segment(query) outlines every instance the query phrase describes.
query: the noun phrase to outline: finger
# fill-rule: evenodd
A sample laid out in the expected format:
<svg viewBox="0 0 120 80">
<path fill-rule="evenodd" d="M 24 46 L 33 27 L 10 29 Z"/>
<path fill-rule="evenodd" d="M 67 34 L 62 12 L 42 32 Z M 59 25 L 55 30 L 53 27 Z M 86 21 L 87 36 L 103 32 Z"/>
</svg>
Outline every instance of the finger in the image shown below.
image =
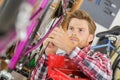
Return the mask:
<svg viewBox="0 0 120 80">
<path fill-rule="evenodd" d="M 55 38 L 56 33 L 55 35 L 55 33 L 51 33 L 48 37 L 49 38 Z"/>
<path fill-rule="evenodd" d="M 57 34 L 61 34 L 61 30 L 63 33 L 63 29 L 61 27 L 57 27 L 57 29 L 56 27 L 52 33 Z"/>
<path fill-rule="evenodd" d="M 56 33 L 61 32 L 61 28 L 60 30 L 61 27 L 56 27 L 54 30 L 54 32 L 58 32 Z"/>
<path fill-rule="evenodd" d="M 46 46 L 48 42 L 46 38 L 43 42 L 43 47 L 45 47 Z"/>
<path fill-rule="evenodd" d="M 60 29 L 56 28 L 55 30 L 50 33 L 49 37 L 54 38 L 60 37 L 61 33 Z"/>
<path fill-rule="evenodd" d="M 65 33 L 63 32 L 65 32 L 62 27 L 61 25 L 60 28 L 61 32 Z"/>
<path fill-rule="evenodd" d="M 53 42 L 54 39 L 50 37 L 49 36 L 46 40 L 46 42 Z"/>
</svg>

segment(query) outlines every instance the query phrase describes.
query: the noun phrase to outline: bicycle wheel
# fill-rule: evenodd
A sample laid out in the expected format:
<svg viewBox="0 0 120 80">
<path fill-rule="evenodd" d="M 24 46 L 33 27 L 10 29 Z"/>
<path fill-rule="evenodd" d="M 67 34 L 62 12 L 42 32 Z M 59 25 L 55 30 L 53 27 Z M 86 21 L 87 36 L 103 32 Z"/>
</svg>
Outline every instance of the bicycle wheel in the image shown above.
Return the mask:
<svg viewBox="0 0 120 80">
<path fill-rule="evenodd" d="M 114 63 L 113 72 L 113 80 L 120 80 L 120 56 L 118 56 Z"/>
</svg>

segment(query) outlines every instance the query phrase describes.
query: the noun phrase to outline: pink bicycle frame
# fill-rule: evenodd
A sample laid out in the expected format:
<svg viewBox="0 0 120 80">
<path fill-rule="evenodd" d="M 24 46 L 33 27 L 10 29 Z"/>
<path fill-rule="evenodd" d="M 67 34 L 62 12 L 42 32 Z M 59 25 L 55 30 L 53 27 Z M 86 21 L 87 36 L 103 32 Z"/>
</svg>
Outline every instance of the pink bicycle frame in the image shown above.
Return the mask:
<svg viewBox="0 0 120 80">
<path fill-rule="evenodd" d="M 27 31 L 27 36 L 26 40 L 22 41 L 19 41 L 16 46 L 15 50 L 14 55 L 10 61 L 9 65 L 8 66 L 9 69 L 12 70 L 14 69 L 18 61 L 22 55 L 24 53 L 22 53 L 25 45 L 26 45 L 29 40 L 30 37 L 34 29 L 37 25 L 38 23 L 38 19 L 37 18 L 32 21 L 31 25 L 28 26 Z M 41 4 L 42 5 L 38 7 L 40 8 L 35 12 L 37 13 L 34 13 L 30 19 L 31 20 L 35 17 L 44 9 L 48 2 L 48 0 L 43 0 Z M 37 0 L 28 0 L 29 3 L 34 6 L 34 5 L 36 1 Z"/>
</svg>

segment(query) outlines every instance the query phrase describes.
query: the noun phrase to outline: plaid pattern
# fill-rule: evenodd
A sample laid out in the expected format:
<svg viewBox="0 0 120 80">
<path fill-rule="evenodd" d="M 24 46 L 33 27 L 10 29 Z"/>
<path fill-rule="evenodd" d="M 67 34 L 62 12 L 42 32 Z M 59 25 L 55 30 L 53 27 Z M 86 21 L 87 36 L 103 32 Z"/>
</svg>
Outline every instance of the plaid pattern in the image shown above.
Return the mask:
<svg viewBox="0 0 120 80">
<path fill-rule="evenodd" d="M 48 59 L 46 55 L 44 53 L 36 66 L 32 72 L 31 79 L 32 80 L 47 80 L 45 79 L 49 80 L 46 78 L 50 78 L 47 76 L 48 64 L 47 63 Z"/>
<path fill-rule="evenodd" d="M 94 51 L 90 50 L 91 46 L 89 46 L 81 50 L 78 48 L 75 49 L 70 56 L 70 57 L 76 64 L 86 76 L 87 76 L 92 80 L 112 80 L 112 70 L 111 66 L 110 61 L 105 54 L 103 54 L 99 52 L 92 52 Z M 79 53 L 76 53 L 77 52 Z"/>
<path fill-rule="evenodd" d="M 112 71 L 110 61 L 106 56 L 107 55 L 104 55 L 99 52 L 94 52 L 90 50 L 91 46 L 88 46 L 83 49 L 79 49 L 81 48 L 76 47 L 69 56 L 69 59 L 70 57 L 73 61 L 74 62 L 75 62 L 78 67 L 79 68 L 80 68 L 82 72 L 92 80 L 112 80 Z M 37 65 L 33 71 L 31 76 L 31 80 L 50 80 L 49 76 L 47 74 L 48 67 L 46 66 L 48 66 L 47 63 L 48 60 L 46 55 L 44 54 Z"/>
</svg>

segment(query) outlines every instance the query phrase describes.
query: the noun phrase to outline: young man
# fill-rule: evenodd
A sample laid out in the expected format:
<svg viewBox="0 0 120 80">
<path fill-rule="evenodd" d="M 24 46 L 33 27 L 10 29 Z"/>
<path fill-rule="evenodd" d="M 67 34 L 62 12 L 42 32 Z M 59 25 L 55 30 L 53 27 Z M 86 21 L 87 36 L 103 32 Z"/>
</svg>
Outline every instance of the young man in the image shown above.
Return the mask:
<svg viewBox="0 0 120 80">
<path fill-rule="evenodd" d="M 77 10 L 71 14 L 70 15 L 68 18 L 67 22 L 68 26 L 67 25 L 67 29 L 66 33 L 62 28 L 55 28 L 55 29 L 49 36 L 46 41 L 49 42 L 50 42 L 45 52 L 45 54 L 43 54 L 41 59 L 40 59 L 38 64 L 36 66 L 32 73 L 31 78 L 31 80 L 49 80 L 49 77 L 47 73 L 48 67 L 47 61 L 48 61 L 47 55 L 50 53 L 55 53 L 57 49 L 58 48 L 59 48 L 65 51 L 68 56 L 78 67 L 82 72 L 82 73 L 88 77 L 92 80 L 111 80 L 112 78 L 112 72 L 110 62 L 108 58 L 104 55 L 99 52 L 94 52 L 90 50 L 91 48 L 91 46 L 90 46 L 94 38 L 94 35 L 96 27 L 94 22 L 89 16 L 87 13 L 81 10 Z"/>
</svg>

